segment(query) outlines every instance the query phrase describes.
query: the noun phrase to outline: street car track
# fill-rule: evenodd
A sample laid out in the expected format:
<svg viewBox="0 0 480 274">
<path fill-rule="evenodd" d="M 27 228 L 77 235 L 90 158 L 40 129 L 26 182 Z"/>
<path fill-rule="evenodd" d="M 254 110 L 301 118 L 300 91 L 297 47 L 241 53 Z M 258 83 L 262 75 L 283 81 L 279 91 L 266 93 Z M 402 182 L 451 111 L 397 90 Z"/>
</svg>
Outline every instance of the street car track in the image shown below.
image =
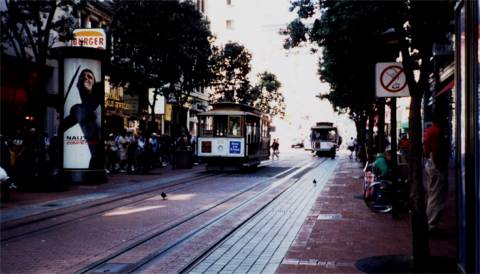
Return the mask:
<svg viewBox="0 0 480 274">
<path fill-rule="evenodd" d="M 279 174 L 272 178 L 267 179 L 246 188 L 206 208 L 202 209 L 171 224 L 167 227 L 145 237 L 112 254 L 94 262 L 76 272 L 77 273 L 90 273 L 109 272 L 109 270 L 105 270 L 105 266 L 110 264 L 114 265 L 114 259 L 118 258 L 130 252 L 135 252 L 135 249 L 146 243 L 187 222 L 192 220 L 197 217 L 223 205 L 235 198 L 273 179 L 277 179 L 281 181 L 286 181 L 289 179 L 299 180 L 301 178 L 294 175 L 301 173 L 304 175 L 306 171 L 320 165 L 328 159 L 306 166 L 302 163 Z M 251 202 L 270 191 L 279 185 L 274 183 L 273 185 L 266 188 L 257 193 L 248 199 L 222 213 L 208 222 L 185 234 L 162 248 L 148 254 L 136 262 L 131 264 L 120 270 L 121 273 L 132 273 L 146 266 L 169 251 L 197 235 L 228 216 L 233 214 L 238 210 L 244 207 Z M 246 220 L 229 232 L 227 236 L 231 234 L 247 221 L 254 216 L 264 208 L 270 204 L 295 183 L 293 183 L 277 194 L 269 201 L 259 209 L 254 212 Z M 287 173 L 291 174 L 291 177 L 280 179 Z M 220 240 L 212 247 L 207 250 L 209 250 L 222 241 Z M 201 258 L 207 251 L 201 254 L 197 259 Z"/>
<path fill-rule="evenodd" d="M 204 172 L 195 173 L 190 177 L 180 179 L 167 183 L 158 185 L 144 189 L 140 191 L 104 198 L 99 201 L 90 202 L 66 208 L 58 209 L 52 212 L 41 213 L 37 215 L 18 220 L 11 221 L 6 224 L 2 224 L 0 241 L 2 244 L 14 240 L 18 240 L 29 236 L 36 233 L 40 233 L 46 231 L 82 220 L 83 222 L 87 218 L 96 216 L 110 210 L 140 202 L 160 194 L 163 191 L 170 194 L 184 189 L 207 178 L 206 182 L 213 178 L 228 175 L 228 173 L 222 172 Z M 279 176 L 296 169 L 294 167 L 275 175 Z"/>
<path fill-rule="evenodd" d="M 163 191 L 170 193 L 184 189 L 194 183 L 198 184 L 198 182 L 207 179 L 206 182 L 213 177 L 221 177 L 225 174 L 207 174 L 195 177 L 195 175 L 191 177 L 185 178 L 163 185 L 159 185 L 136 192 L 103 199 L 99 202 L 93 204 L 89 203 L 85 204 L 57 210 L 62 212 L 50 214 L 46 213 L 46 216 L 42 216 L 33 219 L 29 218 L 22 222 L 16 222 L 11 225 L 2 226 L 1 237 L 1 242 L 4 243 L 16 239 L 20 239 L 31 235 L 37 233 L 45 231 L 64 225 L 70 224 L 86 218 L 95 216 L 114 209 L 146 200 L 157 195 Z M 35 228 L 28 229 L 29 226 L 33 226 L 48 221 L 53 221 L 53 224 L 49 224 Z M 84 210 L 96 210 L 93 212 L 88 212 L 82 215 L 77 213 Z M 62 221 L 57 219 L 67 216 L 67 220 Z M 17 233 L 13 230 L 27 230 Z M 68 218 L 70 214 L 75 215 L 81 215 Z M 120 203 L 119 205 L 114 203 Z"/>
</svg>

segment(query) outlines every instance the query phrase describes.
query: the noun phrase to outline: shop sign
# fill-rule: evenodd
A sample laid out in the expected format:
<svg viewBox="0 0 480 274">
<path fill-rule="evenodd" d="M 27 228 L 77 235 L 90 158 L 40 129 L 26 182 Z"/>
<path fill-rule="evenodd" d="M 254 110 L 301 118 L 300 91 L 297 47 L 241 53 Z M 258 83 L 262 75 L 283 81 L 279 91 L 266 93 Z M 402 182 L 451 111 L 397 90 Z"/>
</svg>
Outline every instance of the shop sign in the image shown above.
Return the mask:
<svg viewBox="0 0 480 274">
<path fill-rule="evenodd" d="M 138 96 L 132 96 L 125 94 L 124 97 L 124 102 L 127 107 L 124 111 L 125 114 L 130 115 L 134 115 L 138 113 Z"/>
<path fill-rule="evenodd" d="M 169 103 L 165 104 L 165 121 L 171 121 L 172 119 L 172 104 L 167 104 Z"/>
<path fill-rule="evenodd" d="M 106 49 L 106 35 L 104 30 L 99 28 L 94 29 L 77 29 L 72 32 L 74 37 L 71 41 L 70 45 L 74 47 L 86 47 L 102 49 Z"/>
<path fill-rule="evenodd" d="M 128 104 L 124 103 L 125 102 L 118 101 L 111 99 L 107 99 L 105 102 L 105 107 L 109 108 L 113 108 L 117 110 L 128 110 L 129 108 Z"/>
</svg>

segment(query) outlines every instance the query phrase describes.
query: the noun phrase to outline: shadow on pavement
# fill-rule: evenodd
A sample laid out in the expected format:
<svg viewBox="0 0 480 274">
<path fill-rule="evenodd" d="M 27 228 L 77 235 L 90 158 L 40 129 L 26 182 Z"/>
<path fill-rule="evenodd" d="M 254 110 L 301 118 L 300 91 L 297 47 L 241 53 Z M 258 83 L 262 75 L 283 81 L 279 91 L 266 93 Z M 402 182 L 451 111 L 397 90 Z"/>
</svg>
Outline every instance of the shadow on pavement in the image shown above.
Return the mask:
<svg viewBox="0 0 480 274">
<path fill-rule="evenodd" d="M 404 255 L 386 255 L 382 256 L 377 256 L 364 258 L 356 261 L 355 265 L 357 269 L 365 273 L 459 273 L 459 272 L 456 266 L 455 259 L 446 257 L 432 256 L 427 266 L 427 272 L 415 269 L 412 256 Z"/>
</svg>

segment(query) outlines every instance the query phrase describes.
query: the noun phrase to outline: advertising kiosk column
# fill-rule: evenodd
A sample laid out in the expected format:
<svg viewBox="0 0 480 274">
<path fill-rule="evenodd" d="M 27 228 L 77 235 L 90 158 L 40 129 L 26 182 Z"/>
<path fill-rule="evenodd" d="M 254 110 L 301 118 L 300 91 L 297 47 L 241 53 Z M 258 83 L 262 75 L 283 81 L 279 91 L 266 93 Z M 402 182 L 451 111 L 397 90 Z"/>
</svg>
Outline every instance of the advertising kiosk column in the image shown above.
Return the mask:
<svg viewBox="0 0 480 274">
<path fill-rule="evenodd" d="M 63 178 L 71 183 L 94 184 L 106 182 L 106 173 L 104 167 L 104 138 L 103 134 L 104 96 L 104 70 L 106 59 L 105 50 L 93 48 L 75 47 L 65 47 L 57 49 L 59 65 L 59 85 L 62 96 L 61 117 L 59 135 L 62 139 L 62 164 Z"/>
</svg>

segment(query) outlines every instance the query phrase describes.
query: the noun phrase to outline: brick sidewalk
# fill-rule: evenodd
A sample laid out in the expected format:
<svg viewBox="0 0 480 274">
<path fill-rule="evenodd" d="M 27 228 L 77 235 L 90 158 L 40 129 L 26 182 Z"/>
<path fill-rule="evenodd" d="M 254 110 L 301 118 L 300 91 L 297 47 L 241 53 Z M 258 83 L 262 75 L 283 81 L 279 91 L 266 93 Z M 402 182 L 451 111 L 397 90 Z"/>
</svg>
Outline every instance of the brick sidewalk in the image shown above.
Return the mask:
<svg viewBox="0 0 480 274">
<path fill-rule="evenodd" d="M 374 256 L 397 255 L 403 255 L 410 256 L 412 251 L 410 222 L 408 214 L 404 213 L 399 220 L 393 220 L 390 214 L 374 213 L 367 208 L 363 200 L 358 196 L 362 194 L 363 172 L 360 163 L 350 160 L 346 157 L 340 157 L 336 172 L 318 197 L 308 216 L 277 271 L 277 273 L 363 273 L 355 266 L 359 260 Z M 455 241 L 453 235 L 447 239 L 439 240 L 431 240 L 432 255 L 439 256 L 455 257 Z M 452 216 L 454 205 L 453 199 L 450 199 L 446 217 L 454 223 Z M 450 236 L 454 234 L 454 225 L 447 225 Z M 454 197 L 455 190 L 450 190 L 450 198 Z"/>
</svg>

